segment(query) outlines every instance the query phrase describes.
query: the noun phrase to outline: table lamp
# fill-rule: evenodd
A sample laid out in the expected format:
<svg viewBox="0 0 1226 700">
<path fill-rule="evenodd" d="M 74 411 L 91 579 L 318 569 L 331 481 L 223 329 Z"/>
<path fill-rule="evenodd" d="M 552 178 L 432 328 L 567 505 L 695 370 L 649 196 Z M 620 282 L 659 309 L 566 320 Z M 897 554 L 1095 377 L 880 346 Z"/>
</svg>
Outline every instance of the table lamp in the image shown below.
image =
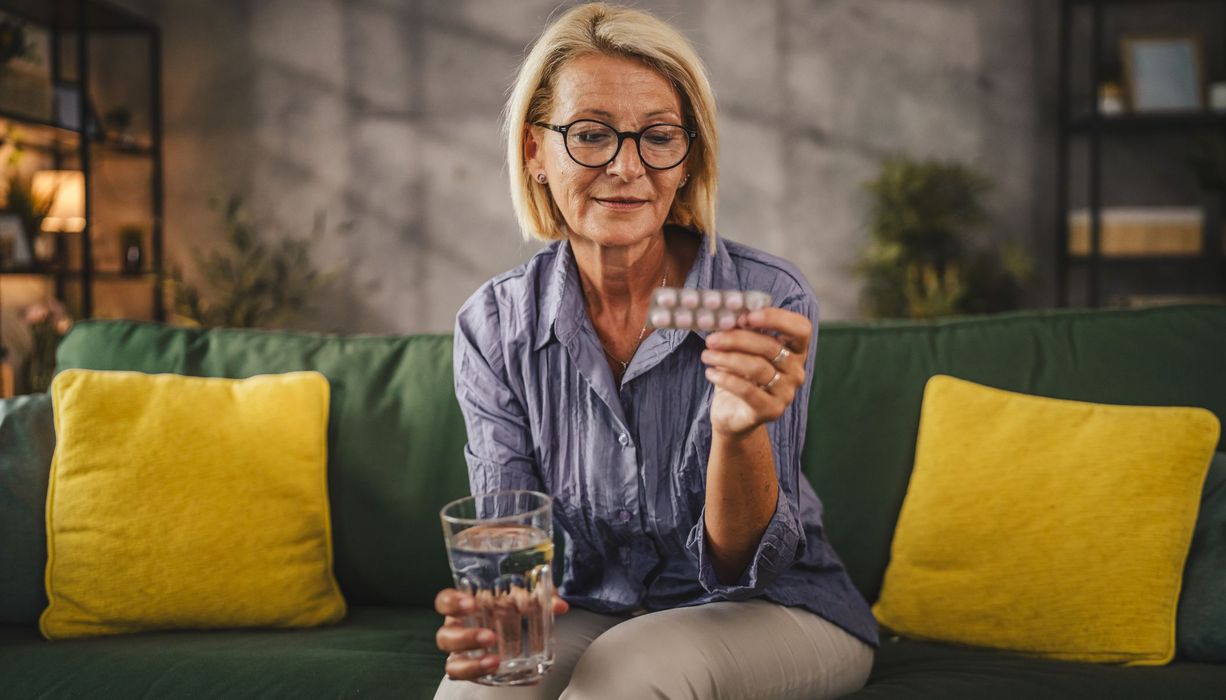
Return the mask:
<svg viewBox="0 0 1226 700">
<path fill-rule="evenodd" d="M 36 172 L 32 182 L 32 194 L 35 202 L 50 202 L 50 206 L 40 225 L 43 232 L 78 233 L 84 231 L 86 222 L 84 209 L 85 193 L 84 173 L 80 171 L 66 170 L 48 170 Z"/>
<path fill-rule="evenodd" d="M 41 221 L 40 230 L 49 233 L 78 233 L 83 231 L 86 225 L 85 210 L 85 182 L 83 172 L 71 170 L 47 170 L 35 172 L 32 182 L 31 191 L 33 201 L 47 207 L 45 216 Z M 63 238 L 55 236 L 53 240 L 55 246 L 53 255 L 42 246 L 38 246 L 40 259 L 66 263 Z"/>
</svg>

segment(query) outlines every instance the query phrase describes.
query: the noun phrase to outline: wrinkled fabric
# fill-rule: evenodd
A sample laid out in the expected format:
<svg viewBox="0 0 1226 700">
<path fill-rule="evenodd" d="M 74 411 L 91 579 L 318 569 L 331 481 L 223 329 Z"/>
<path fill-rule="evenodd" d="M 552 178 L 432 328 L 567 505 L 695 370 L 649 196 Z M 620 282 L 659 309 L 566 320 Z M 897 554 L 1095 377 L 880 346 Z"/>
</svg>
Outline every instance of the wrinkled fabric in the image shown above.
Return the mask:
<svg viewBox="0 0 1226 700">
<path fill-rule="evenodd" d="M 809 400 L 808 381 L 781 417 L 767 426 L 779 480 L 778 506 L 747 569 L 735 584 L 719 584 L 710 564 L 704 529 L 705 472 L 711 443 L 709 411 L 713 387 L 706 379 L 701 358 L 706 332 L 659 329 L 646 336 L 617 386 L 585 308 L 576 264 L 568 241 L 552 243 L 526 263 L 487 282 L 460 308 L 455 329 L 455 388 L 469 434 L 465 451 L 473 494 L 508 489 L 534 489 L 553 495 L 555 520 L 564 534 L 566 560 L 560 594 L 572 604 L 603 613 L 666 609 L 718 601 L 758 598 L 810 610 L 876 647 L 876 621 L 823 534 L 821 502 L 802 475 L 800 462 Z M 812 377 L 819 307 L 804 276 L 789 262 L 720 238 L 712 253 L 705 238 L 684 283 L 685 288 L 759 290 L 770 294 L 775 305 L 807 316 L 815 333 L 806 360 L 806 376 Z"/>
<path fill-rule="evenodd" d="M 614 687 L 617 698 L 683 700 L 719 700 L 760 698 L 772 700 L 819 700 L 844 697 L 864 687 L 873 665 L 874 650 L 837 626 L 800 608 L 776 605 L 762 599 L 742 602 L 719 602 L 634 616 L 600 614 L 576 608 L 556 620 L 554 631 L 555 662 L 537 685 L 500 687 L 443 678 L 433 700 L 608 700 Z"/>
</svg>

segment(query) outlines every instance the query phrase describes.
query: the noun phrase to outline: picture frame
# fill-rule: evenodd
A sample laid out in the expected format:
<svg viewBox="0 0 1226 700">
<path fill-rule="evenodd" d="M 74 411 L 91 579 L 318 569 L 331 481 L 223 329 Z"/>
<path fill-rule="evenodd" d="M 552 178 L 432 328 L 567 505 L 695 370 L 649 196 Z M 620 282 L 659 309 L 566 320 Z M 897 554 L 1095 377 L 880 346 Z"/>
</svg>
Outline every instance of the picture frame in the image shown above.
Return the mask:
<svg viewBox="0 0 1226 700">
<path fill-rule="evenodd" d="M 77 85 L 69 83 L 57 83 L 54 87 L 55 108 L 54 109 L 55 121 L 58 126 L 75 131 L 81 131 L 80 114 L 81 102 L 83 94 Z M 97 138 L 103 135 L 99 128 L 100 122 L 94 106 L 93 102 L 87 99 L 86 108 L 89 132 L 92 137 Z"/>
<path fill-rule="evenodd" d="M 47 120 L 51 119 L 52 95 L 52 78 L 50 69 L 51 43 L 50 31 L 8 12 L 0 11 L 0 30 L 9 41 L 0 50 L 0 109 L 33 118 Z"/>
<path fill-rule="evenodd" d="M 29 244 L 29 240 L 24 229 L 24 222 L 20 215 L 14 212 L 0 211 L 0 269 L 8 269 L 30 267 L 33 262 L 33 256 Z"/>
<path fill-rule="evenodd" d="M 1138 113 L 1192 112 L 1204 110 L 1206 104 L 1203 48 L 1198 34 L 1180 34 L 1126 35 L 1121 38 L 1121 51 L 1126 87 L 1126 98 L 1131 111 Z"/>
</svg>

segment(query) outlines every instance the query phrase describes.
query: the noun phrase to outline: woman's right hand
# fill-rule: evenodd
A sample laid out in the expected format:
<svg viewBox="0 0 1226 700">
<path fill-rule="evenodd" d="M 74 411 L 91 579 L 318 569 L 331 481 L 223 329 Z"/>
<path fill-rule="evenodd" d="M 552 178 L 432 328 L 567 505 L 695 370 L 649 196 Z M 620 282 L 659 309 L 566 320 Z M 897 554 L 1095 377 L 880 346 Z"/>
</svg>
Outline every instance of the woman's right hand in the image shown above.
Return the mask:
<svg viewBox="0 0 1226 700">
<path fill-rule="evenodd" d="M 445 666 L 446 675 L 455 680 L 474 680 L 497 669 L 500 659 L 497 654 L 483 654 L 472 659 L 464 652 L 485 649 L 495 644 L 496 634 L 488 628 L 465 628 L 462 619 L 476 610 L 474 597 L 461 592 L 454 588 L 443 589 L 435 598 L 435 611 L 444 616 L 444 623 L 436 633 L 436 642 L 439 649 L 449 653 Z M 553 597 L 554 615 L 564 614 L 569 608 L 568 604 L 555 593 Z"/>
</svg>

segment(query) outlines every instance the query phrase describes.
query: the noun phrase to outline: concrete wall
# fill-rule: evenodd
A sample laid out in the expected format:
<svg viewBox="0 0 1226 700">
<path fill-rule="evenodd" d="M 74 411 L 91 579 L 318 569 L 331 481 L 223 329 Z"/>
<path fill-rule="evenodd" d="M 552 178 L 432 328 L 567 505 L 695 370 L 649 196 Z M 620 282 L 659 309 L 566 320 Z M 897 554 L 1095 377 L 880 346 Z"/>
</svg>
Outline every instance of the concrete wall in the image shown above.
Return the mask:
<svg viewBox="0 0 1226 700">
<path fill-rule="evenodd" d="M 303 328 L 347 332 L 449 331 L 456 308 L 482 281 L 529 258 L 538 246 L 520 241 L 511 214 L 497 118 L 518 60 L 558 5 L 554 0 L 126 0 L 125 4 L 159 21 L 164 33 L 168 264 L 186 264 L 190 247 L 210 245 L 217 235 L 217 218 L 205 207 L 210 194 L 244 193 L 269 237 L 306 233 L 317 211 L 326 215 L 330 231 L 316 251 L 320 267 L 337 269 L 340 278 Z M 720 106 L 723 145 L 720 233 L 792 259 L 810 277 L 828 318 L 856 317 L 859 283 L 850 269 L 867 238 L 862 182 L 875 176 L 880 158 L 892 153 L 953 158 L 978 166 L 995 178 L 993 237 L 1020 241 L 1039 257 L 1039 270 L 1050 269 L 1050 126 L 1041 118 L 1050 88 L 1039 79 L 1053 2 L 980 2 L 966 0 L 656 0 L 636 3 L 671 21 L 695 43 L 708 64 Z M 1051 281 L 1042 279 L 1035 301 L 1047 304 Z"/>
</svg>

